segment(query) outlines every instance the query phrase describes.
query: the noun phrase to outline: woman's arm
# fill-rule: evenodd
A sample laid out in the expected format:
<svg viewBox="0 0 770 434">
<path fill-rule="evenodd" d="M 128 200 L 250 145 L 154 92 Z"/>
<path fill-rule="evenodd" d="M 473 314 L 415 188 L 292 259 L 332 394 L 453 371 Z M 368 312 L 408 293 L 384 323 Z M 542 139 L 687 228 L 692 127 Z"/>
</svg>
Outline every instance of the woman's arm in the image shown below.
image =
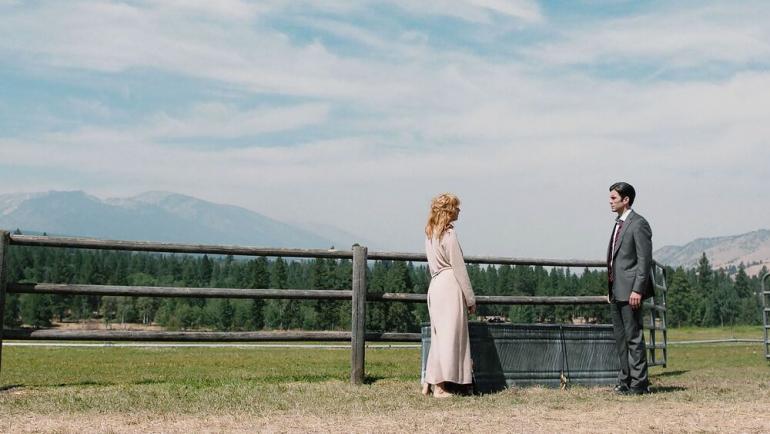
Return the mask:
<svg viewBox="0 0 770 434">
<path fill-rule="evenodd" d="M 470 308 L 475 306 L 476 302 L 474 292 L 468 275 L 461 248 L 456 236 L 454 230 L 449 230 L 445 235 L 445 246 L 449 257 L 450 265 L 452 266 L 455 277 L 458 282 L 464 296 L 466 305 Z"/>
</svg>

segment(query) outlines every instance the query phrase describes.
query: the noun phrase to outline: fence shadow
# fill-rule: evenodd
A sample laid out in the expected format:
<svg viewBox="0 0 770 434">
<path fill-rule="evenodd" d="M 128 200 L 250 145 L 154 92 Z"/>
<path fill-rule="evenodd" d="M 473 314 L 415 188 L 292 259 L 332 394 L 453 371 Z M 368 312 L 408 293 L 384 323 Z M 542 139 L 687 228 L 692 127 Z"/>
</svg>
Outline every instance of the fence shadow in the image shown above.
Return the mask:
<svg viewBox="0 0 770 434">
<path fill-rule="evenodd" d="M 23 389 L 25 386 L 22 384 L 9 384 L 11 385 L 0 386 L 0 393 L 16 390 L 14 389 Z"/>
<path fill-rule="evenodd" d="M 363 381 L 363 384 L 370 385 L 375 384 L 376 382 L 381 380 L 385 378 L 385 377 L 378 375 L 374 375 L 366 374 Z"/>
</svg>

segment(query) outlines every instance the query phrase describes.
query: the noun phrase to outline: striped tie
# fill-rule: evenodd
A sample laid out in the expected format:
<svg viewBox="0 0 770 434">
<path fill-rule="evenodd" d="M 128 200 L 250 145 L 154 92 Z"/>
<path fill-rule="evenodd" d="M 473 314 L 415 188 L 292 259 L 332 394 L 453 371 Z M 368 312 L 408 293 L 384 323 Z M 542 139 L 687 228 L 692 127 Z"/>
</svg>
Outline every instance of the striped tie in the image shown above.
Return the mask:
<svg viewBox="0 0 770 434">
<path fill-rule="evenodd" d="M 624 221 L 618 218 L 616 221 L 616 229 L 614 229 L 614 237 L 611 238 L 609 249 L 608 260 L 608 274 L 609 280 L 611 283 L 614 279 L 612 268 L 612 264 L 613 260 L 614 252 Z"/>
</svg>

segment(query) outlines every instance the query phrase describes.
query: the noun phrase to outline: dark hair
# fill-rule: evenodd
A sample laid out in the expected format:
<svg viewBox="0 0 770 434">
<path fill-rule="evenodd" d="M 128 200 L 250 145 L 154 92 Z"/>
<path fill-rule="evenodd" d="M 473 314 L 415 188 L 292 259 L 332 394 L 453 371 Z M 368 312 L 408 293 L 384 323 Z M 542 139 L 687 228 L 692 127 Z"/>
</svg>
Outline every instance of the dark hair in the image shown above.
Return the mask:
<svg viewBox="0 0 770 434">
<path fill-rule="evenodd" d="M 628 197 L 629 199 L 629 206 L 632 206 L 635 199 L 636 194 L 635 190 L 633 186 L 625 182 L 616 182 L 609 187 L 609 191 L 616 191 L 620 195 L 621 199 Z"/>
</svg>

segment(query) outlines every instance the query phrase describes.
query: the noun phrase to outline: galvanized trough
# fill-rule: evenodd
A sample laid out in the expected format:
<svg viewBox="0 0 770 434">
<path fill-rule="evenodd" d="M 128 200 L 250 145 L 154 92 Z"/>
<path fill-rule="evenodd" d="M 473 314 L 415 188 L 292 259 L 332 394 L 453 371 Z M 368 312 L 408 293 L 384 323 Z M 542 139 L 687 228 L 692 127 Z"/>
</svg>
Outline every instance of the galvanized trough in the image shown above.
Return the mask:
<svg viewBox="0 0 770 434">
<path fill-rule="evenodd" d="M 587 385 L 608 385 L 615 384 L 620 367 L 616 352 L 612 326 L 607 324 L 592 325 L 526 324 L 469 322 L 469 331 L 474 373 L 475 390 L 480 393 L 494 392 L 513 386 L 543 385 L 550 387 L 558 387 L 563 383 Z M 422 356 L 421 371 L 423 379 L 430 343 L 430 324 L 422 324 Z"/>
</svg>

